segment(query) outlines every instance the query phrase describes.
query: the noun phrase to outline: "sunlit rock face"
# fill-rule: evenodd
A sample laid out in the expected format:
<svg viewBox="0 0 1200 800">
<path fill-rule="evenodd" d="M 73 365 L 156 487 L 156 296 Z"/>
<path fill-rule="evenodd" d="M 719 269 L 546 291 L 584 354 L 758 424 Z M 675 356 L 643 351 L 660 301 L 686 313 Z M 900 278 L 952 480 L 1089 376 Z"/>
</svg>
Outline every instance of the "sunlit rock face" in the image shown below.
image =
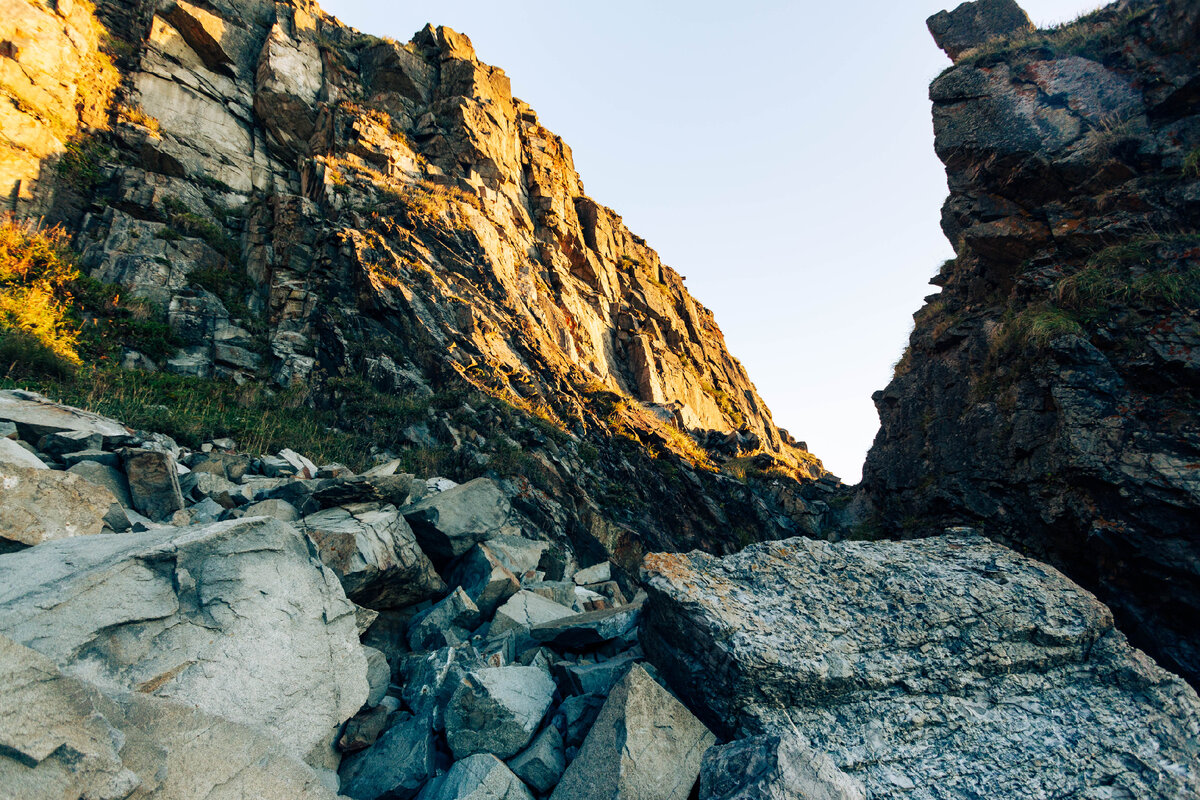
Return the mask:
<svg viewBox="0 0 1200 800">
<path fill-rule="evenodd" d="M 126 362 L 203 378 L 267 382 L 280 389 L 304 387 L 311 403 L 340 404 L 361 384 L 393 396 L 422 396 L 454 386 L 473 387 L 556 423 L 576 436 L 627 434 L 646 453 L 686 457 L 666 472 L 602 460 L 599 469 L 628 525 L 653 537 L 652 548 L 704 545 L 819 529 L 827 489 L 807 491 L 802 484 L 827 476 L 819 461 L 777 426 L 707 310 L 688 294 L 683 279 L 612 211 L 587 197 L 568 148 L 514 92 L 504 71 L 480 62 L 467 36 L 429 25 L 404 44 L 351 30 L 309 2 L 227 0 L 198 4 L 177 0 L 145 7 L 103 0 L 96 5 L 17 2 L 18 32 L 0 55 L 0 91 L 33 100 L 6 107 L 5 131 L 33 131 L 0 154 L 0 175 L 19 215 L 42 215 L 69 228 L 91 276 L 149 300 L 185 343 L 176 354 L 151 364 L 142 353 L 126 353 Z M 757 459 L 738 468 L 788 473 L 761 500 L 707 470 L 688 476 L 703 459 Z M 437 420 L 411 436 L 424 447 L 452 447 L 477 472 L 476 437 L 451 435 Z M 635 547 L 605 524 L 582 526 L 608 552 Z M 543 459 L 570 495 L 581 481 L 550 452 Z"/>
<path fill-rule="evenodd" d="M 874 396 L 883 424 L 865 465 L 864 491 L 878 510 L 878 530 L 916 536 L 964 523 L 1057 565 L 1113 607 L 1118 627 L 1167 667 L 1200 680 L 1199 615 L 1200 426 L 1196 402 L 1200 371 L 1200 118 L 1197 100 L 1200 12 L 1195 3 L 1167 1 L 1110 7 L 1056 32 L 1022 33 L 953 51 L 958 60 L 930 86 L 937 152 L 946 165 L 950 190 L 943 212 L 943 229 L 958 253 L 931 282 L 943 289 L 918 312 L 910 346 L 888 387 Z"/>
</svg>

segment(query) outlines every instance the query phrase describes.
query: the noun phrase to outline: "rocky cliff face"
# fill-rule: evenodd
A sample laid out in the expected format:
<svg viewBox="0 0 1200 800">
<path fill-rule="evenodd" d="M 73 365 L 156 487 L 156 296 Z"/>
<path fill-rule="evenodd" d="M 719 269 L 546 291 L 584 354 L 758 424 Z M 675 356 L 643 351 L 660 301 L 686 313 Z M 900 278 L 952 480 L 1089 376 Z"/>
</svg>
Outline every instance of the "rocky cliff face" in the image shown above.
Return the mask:
<svg viewBox="0 0 1200 800">
<path fill-rule="evenodd" d="M 611 211 L 586 196 L 567 145 L 540 124 L 534 110 L 514 96 L 503 71 L 479 62 L 468 38 L 448 29 L 427 27 L 406 44 L 354 32 L 307 2 L 102 2 L 19 2 L 1 53 L 5 148 L 1 175 L 16 214 L 66 224 L 91 276 L 151 301 L 185 346 L 164 359 L 127 349 L 125 364 L 196 376 L 306 387 L 314 404 L 338 407 L 362 385 L 390 395 L 421 397 L 451 385 L 472 387 L 602 445 L 595 470 L 566 465 L 540 441 L 519 443 L 542 455 L 554 487 L 578 518 L 601 496 L 618 497 L 617 529 L 632 528 L 653 547 L 718 546 L 734 527 L 785 534 L 817 529 L 828 484 L 816 490 L 797 483 L 826 477 L 820 463 L 776 425 L 741 366 L 728 352 L 710 312 L 688 295 L 681 278 Z M 503 433 L 486 416 L 472 415 L 466 427 L 435 417 L 408 439 L 461 453 L 464 469 L 480 471 Z M 752 458 L 751 468 L 791 475 L 758 492 L 695 465 Z M 621 530 L 599 534 L 608 549 L 631 546 Z M 639 446 L 632 461 L 616 445 L 631 439 Z M 643 454 L 663 454 L 666 471 Z"/>
<path fill-rule="evenodd" d="M 953 524 L 971 524 L 996 539 L 1056 564 L 1111 605 L 1121 628 L 1168 667 L 1200 680 L 1200 538 L 1200 431 L 1196 402 L 1200 363 L 1200 10 L 1194 2 L 1118 3 L 1055 31 L 1033 31 L 1003 14 L 1005 36 L 985 42 L 984 16 L 931 19 L 931 29 L 944 38 L 954 28 L 956 63 L 931 85 L 937 152 L 946 165 L 951 194 L 943 210 L 943 229 L 958 253 L 931 282 L 943 290 L 928 298 L 891 385 L 874 396 L 883 424 L 866 462 L 864 487 L 886 532 L 917 535 Z M 962 26 L 973 26 L 974 47 L 964 48 Z"/>
</svg>

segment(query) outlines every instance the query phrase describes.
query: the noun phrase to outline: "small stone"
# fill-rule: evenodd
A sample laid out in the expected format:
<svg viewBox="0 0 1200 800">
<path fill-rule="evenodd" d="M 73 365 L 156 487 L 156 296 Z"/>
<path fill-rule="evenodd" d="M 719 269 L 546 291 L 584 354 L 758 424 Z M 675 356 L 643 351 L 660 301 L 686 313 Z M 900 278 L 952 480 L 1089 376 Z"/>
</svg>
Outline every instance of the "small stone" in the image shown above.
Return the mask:
<svg viewBox="0 0 1200 800">
<path fill-rule="evenodd" d="M 536 667 L 511 666 L 473 670 L 464 677 L 454 692 L 446 711 L 446 741 L 457 759 L 480 753 L 491 753 L 501 758 L 512 757 L 528 744 L 551 704 L 556 687 L 552 679 L 542 670 Z"/>
<path fill-rule="evenodd" d="M 532 628 L 536 625 L 566 618 L 576 615 L 573 609 L 554 602 L 532 592 L 521 590 L 511 597 L 496 611 L 489 633 L 491 637 L 514 632 L 522 636 L 528 636 Z"/>
</svg>

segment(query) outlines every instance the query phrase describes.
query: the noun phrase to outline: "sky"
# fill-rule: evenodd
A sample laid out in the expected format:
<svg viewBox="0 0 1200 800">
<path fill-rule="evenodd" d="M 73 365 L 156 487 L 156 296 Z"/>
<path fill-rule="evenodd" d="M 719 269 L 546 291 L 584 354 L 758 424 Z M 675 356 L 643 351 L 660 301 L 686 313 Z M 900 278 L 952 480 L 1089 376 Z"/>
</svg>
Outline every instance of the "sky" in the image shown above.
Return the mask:
<svg viewBox="0 0 1200 800">
<path fill-rule="evenodd" d="M 944 170 L 934 154 L 928 83 L 950 63 L 928 34 L 923 20 L 951 4 L 938 0 L 846 0 L 818 3 L 793 0 L 688 0 L 607 0 L 601 4 L 562 0 L 436 0 L 390 3 L 373 0 L 323 0 L 325 10 L 364 32 L 406 41 L 429 21 L 469 35 L 482 61 L 505 69 L 515 94 L 536 108 L 541 122 L 568 142 L 588 195 L 613 209 L 685 278 L 690 294 L 713 311 L 733 355 L 741 360 L 776 420 L 847 483 L 855 483 L 879 423 L 870 395 L 885 386 L 912 330 L 912 315 L 936 289 L 926 283 L 953 252 L 939 229 L 940 207 L 947 193 Z M 1068 20 L 1101 4 L 1096 0 L 1023 0 L 1022 5 L 1039 27 Z"/>
</svg>

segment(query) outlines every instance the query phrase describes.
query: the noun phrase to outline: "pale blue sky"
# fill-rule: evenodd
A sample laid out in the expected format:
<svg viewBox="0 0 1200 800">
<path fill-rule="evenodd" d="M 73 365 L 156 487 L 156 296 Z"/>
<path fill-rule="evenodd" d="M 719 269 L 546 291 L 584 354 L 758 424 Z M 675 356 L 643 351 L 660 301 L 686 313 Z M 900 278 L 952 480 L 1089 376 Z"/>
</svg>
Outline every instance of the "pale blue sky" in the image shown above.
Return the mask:
<svg viewBox="0 0 1200 800">
<path fill-rule="evenodd" d="M 869 395 L 887 384 L 924 296 L 937 290 L 926 283 L 952 251 L 939 229 L 939 210 L 946 193 L 944 171 L 934 155 L 927 85 L 949 63 L 925 31 L 925 17 L 951 5 L 940 0 L 811 2 L 748 0 L 738 3 L 612 0 L 598 4 L 555 0 L 436 0 L 387 4 L 373 0 L 324 0 L 324 9 L 363 31 L 406 41 L 428 21 L 469 34 L 481 59 L 506 70 L 516 95 L 534 106 L 544 124 L 568 141 L 589 196 L 613 208 L 681 274 L 693 296 L 713 310 L 734 355 L 741 359 L 779 424 L 801 440 L 846 482 L 855 483 L 879 422 Z M 1095 0 L 1027 0 L 1022 5 L 1039 26 L 1068 20 L 1099 5 Z"/>
</svg>

